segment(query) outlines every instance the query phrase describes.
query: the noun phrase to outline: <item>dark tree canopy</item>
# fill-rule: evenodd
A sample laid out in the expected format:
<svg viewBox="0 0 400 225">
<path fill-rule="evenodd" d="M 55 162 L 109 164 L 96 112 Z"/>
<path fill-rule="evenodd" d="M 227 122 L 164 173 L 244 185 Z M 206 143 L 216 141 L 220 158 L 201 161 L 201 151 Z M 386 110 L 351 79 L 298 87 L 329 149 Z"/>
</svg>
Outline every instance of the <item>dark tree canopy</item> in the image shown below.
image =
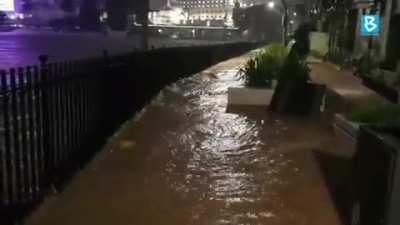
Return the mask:
<svg viewBox="0 0 400 225">
<path fill-rule="evenodd" d="M 24 0 L 22 3 L 22 11 L 25 12 L 29 12 L 33 10 L 33 5 L 32 0 Z"/>
<path fill-rule="evenodd" d="M 311 28 L 309 24 L 301 24 L 296 30 L 293 37 L 295 41 L 296 41 L 291 50 L 290 55 L 295 55 L 301 58 L 305 58 L 308 54 L 310 51 L 310 40 L 309 36 L 311 31 Z"/>
<path fill-rule="evenodd" d="M 65 11 L 68 12 L 74 12 L 75 10 L 75 4 L 74 0 L 63 0 L 61 3 L 60 7 Z"/>
<path fill-rule="evenodd" d="M 93 30 L 95 30 L 99 29 L 100 25 L 99 16 L 100 18 L 100 13 L 97 1 L 93 0 L 83 0 L 81 4 L 80 13 L 79 17 L 81 26 L 86 29 Z"/>
<path fill-rule="evenodd" d="M 128 21 L 128 13 L 134 13 L 137 15 L 137 19 L 142 23 L 143 21 L 147 19 L 147 14 L 149 10 L 149 0 L 106 0 L 106 7 L 108 14 L 108 23 L 110 27 L 114 30 L 122 30 L 126 28 Z"/>
</svg>

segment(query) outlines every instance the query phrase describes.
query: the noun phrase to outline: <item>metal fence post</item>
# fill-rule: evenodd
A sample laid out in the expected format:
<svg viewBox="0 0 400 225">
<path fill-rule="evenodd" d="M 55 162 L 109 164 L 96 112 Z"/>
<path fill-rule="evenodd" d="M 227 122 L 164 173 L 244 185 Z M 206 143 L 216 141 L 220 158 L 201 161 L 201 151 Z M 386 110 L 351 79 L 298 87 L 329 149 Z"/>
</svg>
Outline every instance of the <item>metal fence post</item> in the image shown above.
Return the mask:
<svg viewBox="0 0 400 225">
<path fill-rule="evenodd" d="M 13 159 L 12 155 L 13 155 L 12 149 L 11 136 L 10 111 L 10 102 L 9 83 L 7 77 L 9 77 L 6 71 L 2 70 L 4 71 L 0 71 L 1 81 L 1 92 L 3 96 L 2 102 L 3 126 L 4 150 L 3 155 L 5 163 L 2 167 L 5 173 L 3 180 L 5 183 L 3 186 L 5 190 L 1 196 L 1 205 L 6 207 L 13 204 L 15 200 L 14 190 L 15 178 L 13 171 L 14 166 L 12 161 Z"/>
<path fill-rule="evenodd" d="M 39 56 L 40 66 L 40 74 L 42 85 L 41 84 L 42 94 L 42 99 L 41 103 L 42 113 L 42 118 L 43 140 L 43 144 L 44 176 L 45 180 L 44 182 L 46 186 L 51 183 L 52 178 L 50 175 L 54 169 L 53 165 L 53 156 L 51 127 L 50 102 L 50 83 L 48 67 L 48 56 L 44 55 Z"/>
</svg>

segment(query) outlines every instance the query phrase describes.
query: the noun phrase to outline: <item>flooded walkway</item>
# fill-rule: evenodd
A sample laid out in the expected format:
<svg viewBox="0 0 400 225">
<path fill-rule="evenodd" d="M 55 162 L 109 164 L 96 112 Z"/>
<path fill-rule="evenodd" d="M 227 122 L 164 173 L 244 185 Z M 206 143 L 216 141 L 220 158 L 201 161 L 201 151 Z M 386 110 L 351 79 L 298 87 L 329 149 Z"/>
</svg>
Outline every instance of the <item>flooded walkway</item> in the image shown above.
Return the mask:
<svg viewBox="0 0 400 225">
<path fill-rule="evenodd" d="M 351 102 L 359 101 L 361 100 L 380 103 L 388 103 L 388 101 L 374 91 L 368 88 L 362 84 L 361 78 L 354 76 L 352 71 L 347 69 L 337 70 L 333 64 L 326 62 L 321 62 L 317 63 L 310 63 L 311 74 L 310 75 L 313 81 L 317 83 L 325 84 L 331 90 L 338 94 L 338 95 Z"/>
<path fill-rule="evenodd" d="M 149 107 L 134 119 L 126 123 L 105 148 L 89 165 L 74 178 L 64 192 L 48 198 L 40 208 L 27 220 L 27 225 L 75 225 L 79 224 L 98 225 L 215 225 L 263 224 L 276 225 L 336 225 L 340 224 L 319 168 L 312 151 L 331 144 L 332 138 L 331 130 L 323 126 L 317 121 L 275 115 L 265 109 L 242 109 L 227 113 L 227 87 L 241 85 L 235 76 L 238 68 L 249 58 L 245 55 L 219 64 L 192 77 L 165 88 Z"/>
</svg>

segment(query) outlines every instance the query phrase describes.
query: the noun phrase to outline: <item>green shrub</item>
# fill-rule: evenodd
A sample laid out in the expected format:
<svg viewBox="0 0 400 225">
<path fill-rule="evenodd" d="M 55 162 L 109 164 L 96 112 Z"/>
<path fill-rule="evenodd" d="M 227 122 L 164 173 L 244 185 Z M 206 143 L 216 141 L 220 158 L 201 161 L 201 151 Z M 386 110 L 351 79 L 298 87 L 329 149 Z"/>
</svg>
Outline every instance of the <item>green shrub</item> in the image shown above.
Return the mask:
<svg viewBox="0 0 400 225">
<path fill-rule="evenodd" d="M 361 104 L 355 107 L 353 111 L 346 115 L 346 118 L 352 121 L 360 123 L 386 124 L 400 124 L 400 105 L 396 105 L 392 104 L 382 105 L 371 103 L 364 103 L 366 104 Z"/>
<path fill-rule="evenodd" d="M 394 86 L 396 87 L 400 87 L 400 70 L 398 73 L 397 71 L 396 77 L 394 81 Z"/>
<path fill-rule="evenodd" d="M 267 55 L 273 58 L 277 61 L 278 64 L 282 65 L 286 58 L 288 53 L 286 47 L 281 44 L 273 43 L 274 44 L 270 44 L 264 47 L 263 52 L 264 55 Z"/>
<path fill-rule="evenodd" d="M 317 93 L 313 85 L 309 85 L 308 81 L 310 80 L 309 75 L 309 69 L 304 59 L 304 55 L 300 56 L 293 50 L 287 58 L 280 72 L 279 81 L 275 91 L 270 106 L 270 108 L 279 112 L 285 112 L 294 113 L 302 115 L 310 115 L 316 98 L 315 97 Z"/>
<path fill-rule="evenodd" d="M 371 81 L 372 81 L 377 85 L 381 87 L 385 87 L 388 86 L 386 82 L 384 77 L 381 75 L 374 76 L 369 74 L 365 75 L 365 77 L 367 77 L 371 79 Z"/>
<path fill-rule="evenodd" d="M 265 46 L 261 52 L 253 58 L 248 61 L 243 69 L 241 69 L 242 77 L 245 81 L 245 85 L 249 87 L 271 87 L 272 81 L 275 79 L 277 79 L 283 64 L 286 58 L 287 54 L 286 48 L 279 44 L 272 44 Z"/>
<path fill-rule="evenodd" d="M 247 61 L 243 70 L 245 81 L 245 85 L 251 87 L 260 87 L 269 86 L 269 84 L 265 75 L 266 74 L 261 73 L 259 68 L 258 65 L 256 58 Z"/>
<path fill-rule="evenodd" d="M 310 70 L 308 67 L 306 62 L 302 60 L 295 54 L 294 54 L 290 57 L 288 57 L 280 71 L 280 82 L 294 81 L 300 85 L 306 83 L 310 80 L 309 76 L 309 72 Z"/>
</svg>

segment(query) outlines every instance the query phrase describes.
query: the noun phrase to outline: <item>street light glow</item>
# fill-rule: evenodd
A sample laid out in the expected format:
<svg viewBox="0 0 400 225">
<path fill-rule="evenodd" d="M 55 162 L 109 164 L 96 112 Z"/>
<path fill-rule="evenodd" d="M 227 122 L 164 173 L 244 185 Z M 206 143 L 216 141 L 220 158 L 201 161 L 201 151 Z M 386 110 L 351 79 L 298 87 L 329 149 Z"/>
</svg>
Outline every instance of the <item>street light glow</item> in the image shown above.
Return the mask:
<svg viewBox="0 0 400 225">
<path fill-rule="evenodd" d="M 273 1 L 269 1 L 271 2 L 268 2 L 268 8 L 273 9 L 275 7 L 275 3 Z"/>
</svg>

